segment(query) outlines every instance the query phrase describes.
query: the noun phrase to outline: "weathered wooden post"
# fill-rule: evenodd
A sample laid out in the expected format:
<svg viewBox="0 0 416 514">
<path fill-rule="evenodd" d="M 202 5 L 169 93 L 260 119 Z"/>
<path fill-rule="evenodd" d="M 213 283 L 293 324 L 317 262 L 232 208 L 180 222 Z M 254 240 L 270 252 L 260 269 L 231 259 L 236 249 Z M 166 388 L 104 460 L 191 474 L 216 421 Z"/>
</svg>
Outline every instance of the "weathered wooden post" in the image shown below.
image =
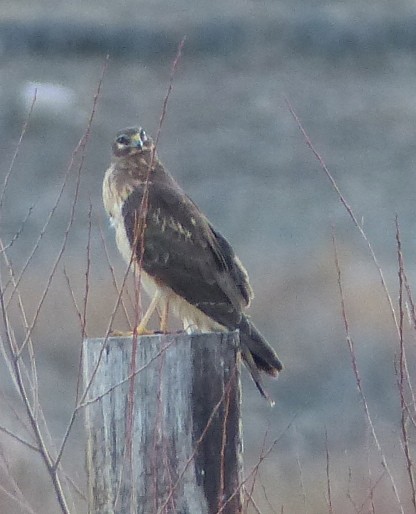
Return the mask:
<svg viewBox="0 0 416 514">
<path fill-rule="evenodd" d="M 241 479 L 242 467 L 242 439 L 240 417 L 240 387 L 238 345 L 238 333 L 181 334 L 142 336 L 137 339 L 136 354 L 132 362 L 132 337 L 84 340 L 84 383 L 90 384 L 88 397 L 91 401 L 86 408 L 87 446 L 87 464 L 90 514 L 164 514 L 168 513 L 191 514 L 235 514 L 242 511 Z M 131 364 L 135 361 L 136 374 L 132 372 Z"/>
</svg>

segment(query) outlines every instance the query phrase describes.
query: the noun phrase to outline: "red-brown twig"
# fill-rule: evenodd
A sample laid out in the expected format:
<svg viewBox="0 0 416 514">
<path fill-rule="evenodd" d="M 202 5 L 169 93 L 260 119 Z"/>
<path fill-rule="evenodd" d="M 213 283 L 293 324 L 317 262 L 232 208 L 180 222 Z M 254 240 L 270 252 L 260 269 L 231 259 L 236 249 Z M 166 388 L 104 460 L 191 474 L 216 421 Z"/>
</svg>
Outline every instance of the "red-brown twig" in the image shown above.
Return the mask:
<svg viewBox="0 0 416 514">
<path fill-rule="evenodd" d="M 399 325 L 392 298 L 386 283 L 383 271 L 369 239 L 366 234 L 361 223 L 360 223 L 351 206 L 350 206 L 320 154 L 315 147 L 288 99 L 286 99 L 286 103 L 290 112 L 302 134 L 306 144 L 311 150 L 330 182 L 338 197 L 367 246 L 372 259 L 377 269 L 385 295 L 387 299 L 389 307 L 397 333 L 399 332 Z"/>
<path fill-rule="evenodd" d="M 264 497 L 272 513 L 273 514 L 277 514 L 277 512 L 274 507 L 271 500 L 269 499 L 268 494 L 264 485 L 261 480 L 260 482 Z"/>
<path fill-rule="evenodd" d="M 0 213 L 3 206 L 6 191 L 10 177 L 14 169 L 14 165 L 18 155 L 31 118 L 35 105 L 37 98 L 37 89 L 35 89 L 33 97 L 30 108 L 23 125 L 21 132 L 14 154 L 10 163 L 9 168 L 5 176 L 1 190 L 0 197 Z"/>
<path fill-rule="evenodd" d="M 354 343 L 350 333 L 349 324 L 346 309 L 342 278 L 335 235 L 334 233 L 332 238 L 334 251 L 334 258 L 337 275 L 337 280 L 340 298 L 342 319 L 343 319 L 345 332 L 345 336 L 351 359 L 352 368 L 354 373 L 356 384 L 364 409 L 365 415 L 375 444 L 380 456 L 384 468 L 390 480 L 396 500 L 402 514 L 404 514 L 404 510 L 395 481 L 380 443 L 373 423 L 365 393 L 362 386 L 362 382 L 355 353 Z"/>
<path fill-rule="evenodd" d="M 72 302 L 73 305 L 77 315 L 81 329 L 81 332 L 83 329 L 83 318 L 80 307 L 79 306 L 75 296 L 75 292 L 74 289 L 71 284 L 71 281 L 65 266 L 63 268 L 63 273 L 67 286 Z"/>
<path fill-rule="evenodd" d="M 102 393 L 94 398 L 86 399 L 79 403 L 76 409 L 77 411 L 86 407 L 100 400 L 104 397 L 112 392 L 117 388 L 130 381 L 133 377 L 142 372 L 153 363 L 153 362 L 161 357 L 171 345 L 175 343 L 175 339 L 173 339 L 161 348 L 149 361 L 144 364 L 139 368 L 130 373 L 127 377 L 116 384 L 112 386 Z"/>
<path fill-rule="evenodd" d="M 326 468 L 327 490 L 327 498 L 328 512 L 329 514 L 333 514 L 334 510 L 333 511 L 332 500 L 331 484 L 330 475 L 330 457 L 328 445 L 328 435 L 326 427 L 325 429 L 325 442 L 326 464 Z"/>
<path fill-rule="evenodd" d="M 23 219 L 18 229 L 7 244 L 3 246 L 1 252 L 3 252 L 11 248 L 19 238 L 21 235 L 24 229 L 26 224 L 32 213 L 35 205 L 31 205 L 33 206 L 30 206 L 27 213 Z M 6 287 L 7 289 L 7 284 Z"/>
<path fill-rule="evenodd" d="M 103 66 L 102 71 L 93 100 L 93 104 L 85 132 L 78 145 L 81 150 L 81 158 L 79 163 L 75 190 L 68 221 L 64 234 L 62 242 L 56 258 L 48 277 L 47 282 L 40 299 L 30 329 L 31 333 L 36 323 L 41 308 L 48 292 L 49 288 L 65 249 L 70 230 L 72 226 L 75 214 L 75 209 L 77 202 L 80 188 L 81 174 L 83 167 L 85 158 L 86 148 L 89 141 L 92 125 L 95 115 L 99 97 L 100 97 L 103 80 L 108 64 L 109 59 L 108 55 Z M 69 434 L 75 420 L 76 410 L 75 408 L 72 415 L 56 458 L 54 464 L 55 467 L 59 466 Z M 23 343 L 21 349 L 25 345 Z"/>
<path fill-rule="evenodd" d="M 411 499 L 413 506 L 416 512 L 416 493 L 413 466 L 410 450 L 409 439 L 407 429 L 407 412 L 405 398 L 406 375 L 406 357 L 403 332 L 404 310 L 403 304 L 404 282 L 403 272 L 404 266 L 399 225 L 397 215 L 395 220 L 396 226 L 396 232 L 398 267 L 399 291 L 399 369 L 398 386 L 400 395 L 401 409 L 401 427 L 403 448 L 405 456 L 407 473 L 411 490 Z"/>
<path fill-rule="evenodd" d="M 95 116 L 98 101 L 100 94 L 105 71 L 107 70 L 108 58 L 104 66 L 93 101 L 93 105 L 87 125 L 86 129 L 80 143 L 81 154 L 80 161 L 78 168 L 74 194 L 66 227 L 64 232 L 63 239 L 55 260 L 50 271 L 44 288 L 39 300 L 34 316 L 24 340 L 17 355 L 20 356 L 25 347 L 30 336 L 35 326 L 45 299 L 50 288 L 51 283 L 56 273 L 56 270 L 64 252 L 71 228 L 74 220 L 76 207 L 80 190 L 81 178 L 81 173 L 83 169 L 86 153 L 86 148 L 89 141 L 92 124 Z"/>
<path fill-rule="evenodd" d="M 87 321 L 87 311 L 90 287 L 89 285 L 89 281 L 91 265 L 91 238 L 92 216 L 92 204 L 90 199 L 88 218 L 88 233 L 86 251 L 86 259 L 85 282 L 85 286 L 83 306 L 83 310 L 81 318 L 81 339 L 83 342 L 87 335 L 87 331 L 86 327 Z M 83 355 L 83 344 L 81 344 L 79 359 L 77 379 L 75 405 L 78 403 L 80 392 L 82 371 Z"/>
<path fill-rule="evenodd" d="M 246 488 L 244 489 L 248 492 L 247 493 L 248 498 L 246 508 L 247 510 L 252 499 L 256 482 L 257 477 L 259 472 L 259 468 L 258 467 L 253 475 L 251 484 L 249 492 Z M 268 435 L 268 431 L 267 429 L 264 435 L 260 452 L 260 458 L 263 456 L 266 449 L 266 443 Z"/>
<path fill-rule="evenodd" d="M 180 43 L 178 48 L 177 53 L 172 65 L 168 88 L 164 100 L 158 128 L 151 156 L 144 187 L 143 194 L 136 222 L 136 227 L 131 259 L 133 263 L 133 269 L 135 278 L 136 314 L 135 323 L 133 329 L 132 354 L 130 366 L 131 373 L 136 367 L 137 341 L 137 331 L 140 299 L 140 288 L 143 263 L 145 248 L 145 240 L 146 220 L 149 207 L 149 193 L 150 177 L 156 155 L 157 146 L 167 110 L 168 101 L 172 90 L 175 73 L 185 41 L 185 36 Z M 126 427 L 126 454 L 129 458 L 130 464 L 132 468 L 131 453 L 134 413 L 134 375 L 129 386 Z"/>
<path fill-rule="evenodd" d="M 225 480 L 225 451 L 227 443 L 227 436 L 228 420 L 230 404 L 230 396 L 231 390 L 229 390 L 227 396 L 226 394 L 224 405 L 225 409 L 224 420 L 222 430 L 221 446 L 220 455 L 220 475 L 219 479 L 220 485 L 219 490 L 218 505 L 218 509 L 220 509 L 224 500 Z"/>
<path fill-rule="evenodd" d="M 13 369 L 13 375 L 17 385 L 20 397 L 21 398 L 33 432 L 41 456 L 46 466 L 53 485 L 60 508 L 64 514 L 70 514 L 70 512 L 64 492 L 63 487 L 56 468 L 53 463 L 53 461 L 43 437 L 40 427 L 30 402 L 24 382 L 21 366 L 19 362 L 19 357 L 17 353 L 17 348 L 16 344 L 13 340 L 13 333 L 6 308 L 4 298 L 2 281 L 0 277 L 0 309 L 4 327 L 4 341 L 7 346 L 11 356 L 11 362 Z"/>
<path fill-rule="evenodd" d="M 298 447 L 298 445 L 296 445 L 296 462 L 299 474 L 299 481 L 303 503 L 304 509 L 304 513 L 307 514 L 307 500 L 304 481 L 303 478 L 302 461 L 301 463 L 300 453 Z M 298 440 L 298 434 L 296 425 L 294 425 L 294 431 L 296 440 Z"/>
<path fill-rule="evenodd" d="M 259 468 L 264 461 L 272 452 L 293 424 L 299 413 L 296 413 L 291 419 L 285 428 L 277 438 L 271 443 L 267 449 L 259 458 L 257 462 L 247 476 L 228 498 L 227 500 L 218 511 L 216 514 L 222 514 L 222 513 L 228 504 L 240 490 L 247 482 L 249 480 L 257 473 Z M 282 507 L 282 513 L 283 511 L 283 505 Z"/>
<path fill-rule="evenodd" d="M 26 335 L 29 328 L 26 313 L 24 306 L 22 297 L 19 288 L 16 284 L 15 272 L 7 253 L 0 238 L 0 246 L 2 250 L 2 255 L 10 277 L 10 281 L 13 286 L 15 294 L 17 295 L 17 299 L 20 315 Z M 38 380 L 34 349 L 32 338 L 29 336 L 28 343 L 28 351 L 31 367 L 30 386 L 33 396 L 33 407 L 36 419 L 38 417 L 39 405 L 38 394 L 39 390 L 38 385 Z"/>
</svg>

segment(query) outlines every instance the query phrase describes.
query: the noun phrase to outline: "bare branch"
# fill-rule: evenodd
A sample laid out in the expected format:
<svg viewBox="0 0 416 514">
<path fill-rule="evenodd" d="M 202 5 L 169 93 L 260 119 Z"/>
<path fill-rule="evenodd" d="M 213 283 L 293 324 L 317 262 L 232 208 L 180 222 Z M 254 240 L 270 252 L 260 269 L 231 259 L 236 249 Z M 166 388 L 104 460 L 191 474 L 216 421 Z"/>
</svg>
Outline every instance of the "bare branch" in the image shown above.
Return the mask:
<svg viewBox="0 0 416 514">
<path fill-rule="evenodd" d="M 16 347 L 12 340 L 12 333 L 4 299 L 2 282 L 0 276 L 0 311 L 5 329 L 5 340 L 12 358 L 13 373 L 18 389 L 21 398 L 31 425 L 39 451 L 46 466 L 53 484 L 57 499 L 61 509 L 64 514 L 71 514 L 63 491 L 61 482 L 56 469 L 53 468 L 52 460 L 46 445 L 34 412 L 31 406 L 24 383 L 22 373 L 17 354 Z"/>
<path fill-rule="evenodd" d="M 216 514 L 221 514 L 225 508 L 228 504 L 239 491 L 247 482 L 249 480 L 256 474 L 258 469 L 266 458 L 271 454 L 274 449 L 293 424 L 299 413 L 296 413 L 291 419 L 279 436 L 271 443 L 267 449 L 259 458 L 257 463 L 255 464 L 250 472 L 234 492 L 221 507 Z M 282 507 L 282 513 L 283 511 L 283 505 Z"/>
<path fill-rule="evenodd" d="M 36 452 L 39 452 L 40 450 L 39 448 L 22 438 L 2 425 L 0 425 L 0 431 L 6 434 L 28 448 Z"/>
<path fill-rule="evenodd" d="M 20 499 L 9 491 L 2 485 L 0 483 L 0 491 L 1 491 L 9 498 L 17 503 L 22 509 L 31 514 L 35 514 L 32 508 L 25 502 Z"/>
<path fill-rule="evenodd" d="M 37 90 L 35 89 L 31 105 L 30 106 L 28 114 L 23 125 L 21 133 L 13 156 L 7 173 L 4 179 L 3 184 L 0 195 L 0 213 L 3 206 L 6 191 L 11 174 L 14 169 L 14 165 L 20 150 L 21 145 L 26 132 L 33 112 L 37 97 Z"/>
<path fill-rule="evenodd" d="M 1 252 L 3 252 L 7 250 L 12 247 L 17 240 L 21 235 L 27 222 L 33 212 L 34 206 L 33 204 L 32 206 L 30 206 L 27 213 L 22 221 L 20 226 L 7 245 L 6 245 L 2 248 Z"/>
<path fill-rule="evenodd" d="M 325 439 L 326 461 L 326 467 L 327 489 L 327 496 L 328 512 L 329 514 L 333 514 L 332 497 L 331 489 L 330 470 L 330 458 L 328 446 L 328 435 L 326 427 L 325 429 Z"/>
<path fill-rule="evenodd" d="M 374 426 L 365 394 L 362 386 L 362 382 L 357 363 L 354 344 L 350 334 L 349 325 L 346 309 L 341 272 L 338 255 L 335 234 L 333 234 L 332 241 L 333 239 L 334 257 L 341 305 L 342 317 L 344 325 L 346 340 L 350 354 L 352 366 L 358 391 L 363 405 L 366 418 L 374 441 L 381 458 L 383 467 L 384 467 L 389 477 L 394 493 L 397 502 L 401 513 L 404 514 L 404 510 L 395 481 L 380 443 Z"/>
<path fill-rule="evenodd" d="M 68 222 L 64 233 L 62 242 L 54 263 L 47 279 L 46 284 L 42 293 L 32 321 L 25 338 L 18 352 L 18 357 L 20 357 L 35 326 L 45 299 L 50 287 L 52 280 L 55 275 L 57 267 L 65 250 L 69 234 L 74 220 L 75 210 L 77 204 L 80 187 L 81 177 L 81 173 L 83 169 L 85 158 L 87 145 L 89 141 L 92 123 L 94 118 L 105 72 L 107 68 L 108 60 L 107 59 L 104 66 L 93 101 L 93 105 L 86 129 L 80 143 L 81 156 L 77 176 L 74 195 L 70 210 Z"/>
<path fill-rule="evenodd" d="M 71 284 L 71 281 L 64 265 L 63 270 L 63 272 L 66 282 L 71 298 L 73 305 L 80 323 L 81 330 L 82 330 L 83 320 L 83 318 L 79 307 L 76 299 L 74 290 Z"/>
<path fill-rule="evenodd" d="M 286 103 L 290 112 L 293 117 L 305 140 L 306 145 L 310 148 L 330 182 L 338 197 L 366 244 L 374 264 L 377 269 L 385 295 L 387 299 L 389 307 L 397 333 L 399 333 L 399 325 L 392 298 L 386 283 L 383 271 L 379 263 L 372 246 L 364 230 L 362 225 L 359 221 L 353 210 L 342 193 L 335 180 L 320 154 L 315 147 L 288 99 L 286 99 Z"/>
<path fill-rule="evenodd" d="M 413 506 L 416 512 L 416 494 L 415 481 L 407 428 L 407 412 L 405 398 L 405 390 L 406 380 L 409 376 L 407 369 L 406 355 L 404 341 L 403 330 L 404 310 L 403 305 L 404 279 L 403 275 L 404 267 L 402 250 L 399 225 L 397 216 L 395 217 L 398 264 L 399 292 L 399 370 L 398 387 L 400 395 L 401 409 L 401 426 L 403 446 L 406 462 L 407 473 L 411 489 L 411 498 Z"/>
<path fill-rule="evenodd" d="M 31 369 L 30 384 L 31 390 L 33 394 L 33 404 L 34 414 L 36 418 L 38 417 L 39 405 L 39 399 L 38 395 L 39 393 L 37 369 L 36 364 L 34 348 L 32 338 L 28 337 L 28 351 Z M 26 334 L 29 328 L 26 314 L 19 288 L 17 284 L 13 267 L 3 246 L 1 239 L 0 240 L 1 251 L 10 276 L 10 281 L 13 286 L 15 295 L 16 293 L 20 314 L 25 332 Z"/>
</svg>

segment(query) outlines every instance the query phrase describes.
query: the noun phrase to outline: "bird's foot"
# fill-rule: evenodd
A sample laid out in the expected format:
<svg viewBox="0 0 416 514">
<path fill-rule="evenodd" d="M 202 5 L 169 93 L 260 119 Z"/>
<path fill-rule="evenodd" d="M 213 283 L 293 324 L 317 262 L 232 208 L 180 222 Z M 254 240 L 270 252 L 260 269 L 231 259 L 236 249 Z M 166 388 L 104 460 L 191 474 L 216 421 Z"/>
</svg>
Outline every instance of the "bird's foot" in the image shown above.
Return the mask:
<svg viewBox="0 0 416 514">
<path fill-rule="evenodd" d="M 120 331 L 114 330 L 109 333 L 113 337 L 131 337 L 135 335 L 138 336 L 149 335 L 153 335 L 157 332 L 149 330 L 145 327 L 143 327 L 139 325 L 140 326 L 137 326 L 135 330 L 131 331 Z"/>
</svg>

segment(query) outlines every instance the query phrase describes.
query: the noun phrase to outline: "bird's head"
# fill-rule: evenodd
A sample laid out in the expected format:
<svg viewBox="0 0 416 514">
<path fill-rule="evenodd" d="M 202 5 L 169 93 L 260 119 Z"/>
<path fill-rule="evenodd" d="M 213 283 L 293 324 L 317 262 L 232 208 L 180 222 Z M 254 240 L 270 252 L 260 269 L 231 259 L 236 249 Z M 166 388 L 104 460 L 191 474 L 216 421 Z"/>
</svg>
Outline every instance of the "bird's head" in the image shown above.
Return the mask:
<svg viewBox="0 0 416 514">
<path fill-rule="evenodd" d="M 112 146 L 114 156 L 119 158 L 126 157 L 130 157 L 136 155 L 146 156 L 152 152 L 154 145 L 152 140 L 141 127 L 125 128 L 118 132 Z"/>
</svg>

